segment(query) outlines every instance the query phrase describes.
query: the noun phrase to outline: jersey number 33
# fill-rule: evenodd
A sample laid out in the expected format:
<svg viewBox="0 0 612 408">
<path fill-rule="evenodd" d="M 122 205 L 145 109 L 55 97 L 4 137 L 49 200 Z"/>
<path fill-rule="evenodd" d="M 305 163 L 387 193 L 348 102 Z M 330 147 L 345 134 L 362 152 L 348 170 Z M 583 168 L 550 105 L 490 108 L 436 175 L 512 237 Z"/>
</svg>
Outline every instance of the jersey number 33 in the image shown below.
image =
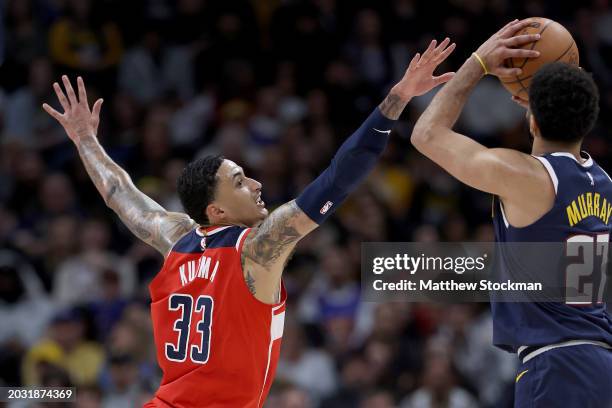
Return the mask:
<svg viewBox="0 0 612 408">
<path fill-rule="evenodd" d="M 188 355 L 192 362 L 198 364 L 206 364 L 209 358 L 210 348 L 210 342 L 212 331 L 212 316 L 214 305 L 213 297 L 201 295 L 194 302 L 194 298 L 188 294 L 172 294 L 168 300 L 168 304 L 169 310 L 178 312 L 178 316 L 174 323 L 173 329 L 177 334 L 177 339 L 175 343 L 169 342 L 165 343 L 165 355 L 168 360 L 176 362 L 182 362 L 186 361 Z M 196 335 L 190 336 L 192 328 L 192 321 L 194 322 Z M 194 317 L 200 319 L 193 321 Z M 190 337 L 194 340 L 190 342 Z"/>
</svg>

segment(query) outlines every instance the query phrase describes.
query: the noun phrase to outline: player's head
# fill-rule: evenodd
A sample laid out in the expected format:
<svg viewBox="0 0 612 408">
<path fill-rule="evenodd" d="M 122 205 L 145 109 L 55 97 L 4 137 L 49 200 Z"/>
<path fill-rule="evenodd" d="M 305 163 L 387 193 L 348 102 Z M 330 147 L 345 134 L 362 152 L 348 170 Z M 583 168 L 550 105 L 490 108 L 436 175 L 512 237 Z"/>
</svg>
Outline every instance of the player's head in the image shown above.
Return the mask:
<svg viewBox="0 0 612 408">
<path fill-rule="evenodd" d="M 556 62 L 545 65 L 537 71 L 530 85 L 529 91 L 530 123 L 531 131 L 534 137 L 541 136 L 544 140 L 571 144 L 580 142 L 593 127 L 597 119 L 599 111 L 599 92 L 591 76 L 580 68 L 566 63 Z"/>
<path fill-rule="evenodd" d="M 246 177 L 242 168 L 235 163 L 220 156 L 209 156 L 195 160 L 188 164 L 184 169 L 178 179 L 177 186 L 178 194 L 185 211 L 193 220 L 202 225 L 213 225 L 224 224 L 254 226 L 258 225 L 268 214 L 264 203 L 261 199 L 261 184 L 256 180 Z"/>
</svg>

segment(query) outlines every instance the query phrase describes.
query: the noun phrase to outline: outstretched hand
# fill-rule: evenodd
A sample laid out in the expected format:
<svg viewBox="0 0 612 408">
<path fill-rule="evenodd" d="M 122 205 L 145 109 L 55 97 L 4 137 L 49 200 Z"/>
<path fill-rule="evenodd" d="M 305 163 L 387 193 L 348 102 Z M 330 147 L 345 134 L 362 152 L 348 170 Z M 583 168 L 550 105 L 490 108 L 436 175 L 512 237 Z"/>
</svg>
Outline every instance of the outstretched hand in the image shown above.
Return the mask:
<svg viewBox="0 0 612 408">
<path fill-rule="evenodd" d="M 519 32 L 533 23 L 529 20 L 514 20 L 509 23 L 483 43 L 478 49 L 476 53 L 481 59 L 488 73 L 499 77 L 503 77 L 521 75 L 522 71 L 520 68 L 509 68 L 503 65 L 505 60 L 511 58 L 537 58 L 540 54 L 538 51 L 519 48 L 524 45 L 540 40 L 540 34 L 533 34 L 515 35 Z"/>
<path fill-rule="evenodd" d="M 60 113 L 46 103 L 42 106 L 45 111 L 59 122 L 63 127 L 71 140 L 77 145 L 83 137 L 96 136 L 100 118 L 100 112 L 103 100 L 99 99 L 95 102 L 91 111 L 89 108 L 86 91 L 83 80 L 80 76 L 77 78 L 78 94 L 78 99 L 67 76 L 63 75 L 62 80 L 66 90 L 67 98 L 58 82 L 53 83 L 53 88 L 65 113 Z"/>
<path fill-rule="evenodd" d="M 433 88 L 450 80 L 454 76 L 454 72 L 448 72 L 438 76 L 433 75 L 434 70 L 450 55 L 455 48 L 455 43 L 450 44 L 450 39 L 447 38 L 438 45 L 436 40 L 432 40 L 425 52 L 421 55 L 420 53 L 415 54 L 408 67 L 403 77 L 393 88 L 393 92 L 399 94 L 403 99 L 407 100 L 413 97 L 423 95 Z"/>
</svg>

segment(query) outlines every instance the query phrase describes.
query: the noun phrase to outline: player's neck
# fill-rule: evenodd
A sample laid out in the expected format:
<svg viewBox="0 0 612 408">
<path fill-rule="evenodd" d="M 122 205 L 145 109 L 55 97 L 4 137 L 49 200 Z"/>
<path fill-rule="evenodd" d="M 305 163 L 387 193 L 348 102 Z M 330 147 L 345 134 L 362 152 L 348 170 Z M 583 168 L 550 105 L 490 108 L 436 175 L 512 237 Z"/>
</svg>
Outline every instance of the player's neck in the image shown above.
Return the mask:
<svg viewBox="0 0 612 408">
<path fill-rule="evenodd" d="M 578 161 L 582 160 L 580 153 L 581 149 L 581 143 L 573 143 L 571 144 L 555 142 L 548 141 L 541 138 L 536 138 L 533 143 L 531 155 L 538 156 L 558 152 L 564 152 L 572 154 Z"/>
</svg>

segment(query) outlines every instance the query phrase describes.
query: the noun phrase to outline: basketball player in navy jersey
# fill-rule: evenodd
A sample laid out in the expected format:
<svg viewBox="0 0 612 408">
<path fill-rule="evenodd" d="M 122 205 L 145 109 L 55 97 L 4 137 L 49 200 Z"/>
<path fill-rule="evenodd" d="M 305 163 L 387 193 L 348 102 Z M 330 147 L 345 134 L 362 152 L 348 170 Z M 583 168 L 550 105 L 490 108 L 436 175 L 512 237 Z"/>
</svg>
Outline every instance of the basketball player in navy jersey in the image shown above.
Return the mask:
<svg viewBox="0 0 612 408">
<path fill-rule="evenodd" d="M 537 58 L 538 52 L 513 48 L 538 40 L 538 35 L 515 35 L 528 23 L 513 21 L 491 37 L 463 65 L 452 80 L 441 89 L 416 124 L 411 139 L 417 149 L 465 184 L 495 195 L 495 233 L 497 242 L 553 242 L 586 241 L 608 246 L 612 208 L 612 180 L 581 148 L 582 141 L 595 124 L 598 114 L 598 91 L 591 77 L 579 68 L 562 63 L 547 64 L 536 73 L 529 89 L 529 102 L 517 101 L 528 108 L 527 116 L 533 143 L 531 155 L 508 149 L 488 148 L 452 129 L 471 91 L 487 71 L 496 76 L 520 75 L 520 69 L 504 67 L 503 60 L 513 57 Z M 494 345 L 518 354 L 521 364 L 516 378 L 514 407 L 548 408 L 612 408 L 612 323 L 605 304 L 596 302 L 579 307 L 569 301 L 562 303 L 492 303 Z"/>
</svg>

